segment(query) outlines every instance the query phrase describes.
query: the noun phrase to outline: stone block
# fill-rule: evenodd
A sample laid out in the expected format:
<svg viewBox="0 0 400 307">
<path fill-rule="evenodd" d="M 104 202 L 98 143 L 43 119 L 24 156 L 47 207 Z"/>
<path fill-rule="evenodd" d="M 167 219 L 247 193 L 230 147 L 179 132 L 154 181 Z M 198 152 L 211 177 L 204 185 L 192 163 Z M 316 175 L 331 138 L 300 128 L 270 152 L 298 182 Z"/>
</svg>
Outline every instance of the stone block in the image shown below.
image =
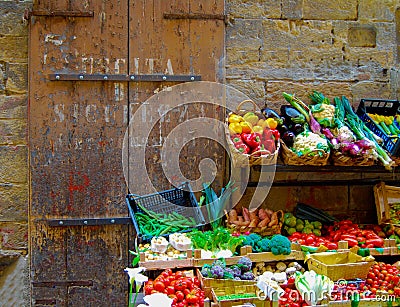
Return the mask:
<svg viewBox="0 0 400 307">
<path fill-rule="evenodd" d="M 383 2 L 380 0 L 359 0 L 358 9 L 358 19 L 361 20 L 372 21 L 393 22 L 395 18 L 396 6 L 398 2 L 395 0 L 386 0 Z"/>
<path fill-rule="evenodd" d="M 350 99 L 352 98 L 351 83 L 341 82 L 302 82 L 280 81 L 268 81 L 266 87 L 266 91 L 267 101 L 279 108 L 281 104 L 287 104 L 282 95 L 283 91 L 294 94 L 308 104 L 309 101 L 307 97 L 314 90 L 321 92 L 329 98 L 332 99 L 335 97 L 339 97 L 343 95 Z"/>
<path fill-rule="evenodd" d="M 241 65 L 246 65 L 251 63 L 260 61 L 260 48 L 252 49 L 250 49 L 246 47 L 233 47 L 231 48 L 226 48 L 226 66 Z"/>
<path fill-rule="evenodd" d="M 281 1 L 282 11 L 282 18 L 295 20 L 299 20 L 302 19 L 303 13 L 303 0 L 283 0 Z"/>
<path fill-rule="evenodd" d="M 264 82 L 260 81 L 252 80 L 238 79 L 234 79 L 236 80 L 231 80 L 227 83 L 231 86 L 237 89 L 248 96 L 252 100 L 257 103 L 257 104 L 260 109 L 264 107 L 265 107 L 265 86 Z"/>
<path fill-rule="evenodd" d="M 390 84 L 386 83 L 381 83 L 370 81 L 360 81 L 351 86 L 351 89 L 353 97 L 353 102 L 358 103 L 361 98 L 372 98 L 389 99 L 392 95 L 392 90 Z"/>
<path fill-rule="evenodd" d="M 262 34 L 263 28 L 261 20 L 257 19 L 250 19 L 252 20 L 244 19 L 237 19 L 232 26 L 227 26 L 226 31 L 226 48 L 230 48 L 234 47 L 239 48 L 244 48 L 252 50 L 256 50 L 262 47 L 263 43 Z"/>
<path fill-rule="evenodd" d="M 281 18 L 281 6 L 276 4 L 276 0 L 253 0 L 249 1 L 235 0 L 230 0 L 226 2 L 226 10 L 229 16 L 236 18 L 252 19 L 257 18 Z"/>
<path fill-rule="evenodd" d="M 339 0 L 335 1 L 317 0 L 303 0 L 303 19 L 322 20 L 357 20 L 357 14 L 358 0 Z"/>
<path fill-rule="evenodd" d="M 0 35 L 26 36 L 28 36 L 28 26 L 23 23 L 22 17 L 26 8 L 28 8 L 26 1 L 1 1 L 0 8 Z"/>
<path fill-rule="evenodd" d="M 2 120 L 0 118 L 0 145 L 18 145 L 27 143 L 26 139 L 27 131 L 27 124 L 25 120 L 20 119 Z"/>
<path fill-rule="evenodd" d="M 4 184 L 0 183 L 0 220 L 4 222 L 5 221 L 27 221 L 28 213 L 28 184 L 11 184 L 13 183 Z"/>
<path fill-rule="evenodd" d="M 28 151 L 26 146 L 0 146 L 0 182 L 6 183 L 10 182 L 15 183 L 27 183 L 28 167 Z"/>
<path fill-rule="evenodd" d="M 357 25 L 353 26 L 350 26 L 349 29 L 348 40 L 349 46 L 354 47 L 375 47 L 376 45 L 376 39 L 377 31 L 375 27 L 370 25 Z"/>
<path fill-rule="evenodd" d="M 0 95 L 0 118 L 7 118 L 9 119 L 14 118 L 26 119 L 27 117 L 27 95 L 14 95 L 8 96 L 4 95 Z"/>
<path fill-rule="evenodd" d="M 25 93 L 27 92 L 28 80 L 28 64 L 10 63 L 8 66 L 7 75 L 6 88 L 6 92 L 11 93 Z"/>
<path fill-rule="evenodd" d="M 12 62 L 22 62 L 26 63 L 28 56 L 28 37 L 12 36 L 0 36 L 0 59 L 5 60 L 12 60 Z"/>
<path fill-rule="evenodd" d="M 27 248 L 28 234 L 28 223 L 16 223 L 0 222 L 0 249 L 13 250 L 21 250 Z"/>
</svg>

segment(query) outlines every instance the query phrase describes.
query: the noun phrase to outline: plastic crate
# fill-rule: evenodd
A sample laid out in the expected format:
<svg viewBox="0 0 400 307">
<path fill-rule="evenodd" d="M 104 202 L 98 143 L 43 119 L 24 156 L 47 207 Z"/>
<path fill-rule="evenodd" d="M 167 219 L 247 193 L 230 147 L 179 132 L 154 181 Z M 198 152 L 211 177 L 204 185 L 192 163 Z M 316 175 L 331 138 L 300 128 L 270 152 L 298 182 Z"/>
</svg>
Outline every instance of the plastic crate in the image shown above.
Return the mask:
<svg viewBox="0 0 400 307">
<path fill-rule="evenodd" d="M 151 240 L 152 237 L 140 233 L 139 226 L 135 216 L 136 212 L 144 213 L 137 204 L 138 202 L 143 207 L 156 213 L 164 213 L 166 214 L 175 212 L 184 216 L 190 216 L 194 218 L 199 228 L 203 227 L 205 224 L 205 220 L 194 194 L 189 183 L 185 182 L 176 188 L 142 196 L 134 194 L 128 194 L 126 197 L 126 201 L 131 218 L 135 228 L 136 233 L 140 242 Z M 170 233 L 162 235 L 167 237 Z M 186 230 L 189 231 L 194 228 L 191 228 Z"/>
<path fill-rule="evenodd" d="M 371 113 L 388 116 L 394 116 L 400 112 L 400 104 L 398 100 L 369 99 L 361 99 L 360 103 L 356 112 L 359 117 L 363 120 L 367 127 L 383 140 L 382 146 L 393 156 L 398 156 L 400 153 L 400 142 L 398 138 L 391 138 L 369 117 L 367 113 Z"/>
</svg>

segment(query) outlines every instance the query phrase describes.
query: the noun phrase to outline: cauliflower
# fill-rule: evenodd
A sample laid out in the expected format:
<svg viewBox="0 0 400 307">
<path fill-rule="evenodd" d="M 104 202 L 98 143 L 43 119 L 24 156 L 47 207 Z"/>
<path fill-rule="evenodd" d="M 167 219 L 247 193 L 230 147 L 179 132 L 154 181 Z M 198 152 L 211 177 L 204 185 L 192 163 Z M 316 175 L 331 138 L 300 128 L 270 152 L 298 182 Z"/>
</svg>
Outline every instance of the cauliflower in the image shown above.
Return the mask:
<svg viewBox="0 0 400 307">
<path fill-rule="evenodd" d="M 317 134 L 314 133 L 309 131 L 304 131 L 296 136 L 293 146 L 293 151 L 295 151 L 299 156 L 308 154 L 313 151 L 320 149 L 326 152 L 329 152 L 329 147 L 326 139 L 323 138 Z"/>
</svg>

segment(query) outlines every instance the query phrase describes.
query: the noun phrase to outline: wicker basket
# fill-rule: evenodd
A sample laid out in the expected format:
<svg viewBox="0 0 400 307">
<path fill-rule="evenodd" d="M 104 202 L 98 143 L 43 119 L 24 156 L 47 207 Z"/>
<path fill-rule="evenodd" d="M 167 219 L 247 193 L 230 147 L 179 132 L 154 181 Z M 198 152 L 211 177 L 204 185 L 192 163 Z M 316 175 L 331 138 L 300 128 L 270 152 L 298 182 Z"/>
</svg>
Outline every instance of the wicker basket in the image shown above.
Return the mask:
<svg viewBox="0 0 400 307">
<path fill-rule="evenodd" d="M 308 255 L 309 258 L 306 261 L 308 265 L 308 270 L 314 270 L 316 273 L 324 275 L 335 281 L 342 279 L 350 280 L 351 279 L 360 278 L 364 279 L 366 278 L 370 268 L 373 265 L 374 261 L 361 261 L 362 257 L 349 251 L 339 252 L 333 253 L 329 252 L 317 253 Z"/>
<path fill-rule="evenodd" d="M 333 165 L 338 166 L 371 166 L 375 164 L 375 160 L 366 156 L 353 157 L 347 156 L 341 153 L 340 151 L 334 150 L 331 154 L 331 160 Z"/>
<path fill-rule="evenodd" d="M 251 154 L 244 154 L 238 151 L 235 147 L 231 139 L 227 121 L 226 120 L 225 131 L 226 139 L 228 144 L 231 155 L 231 159 L 235 167 L 246 167 L 254 165 L 272 165 L 276 164 L 279 153 L 280 143 L 276 141 L 276 149 L 274 153 L 266 155 L 260 155 L 256 152 Z M 241 116 L 248 112 L 252 112 L 256 114 L 260 118 L 265 118 L 261 112 L 256 104 L 251 100 L 245 100 L 238 104 L 237 108 L 234 114 L 241 115 Z M 243 105 L 247 103 L 253 107 L 250 109 L 244 109 Z"/>
<path fill-rule="evenodd" d="M 281 147 L 280 151 L 282 160 L 283 160 L 284 164 L 289 165 L 304 165 L 323 166 L 328 164 L 330 153 L 323 150 L 317 150 L 313 151 L 306 155 L 299 156 L 289 148 L 288 149 L 287 145 L 280 139 Z"/>
</svg>

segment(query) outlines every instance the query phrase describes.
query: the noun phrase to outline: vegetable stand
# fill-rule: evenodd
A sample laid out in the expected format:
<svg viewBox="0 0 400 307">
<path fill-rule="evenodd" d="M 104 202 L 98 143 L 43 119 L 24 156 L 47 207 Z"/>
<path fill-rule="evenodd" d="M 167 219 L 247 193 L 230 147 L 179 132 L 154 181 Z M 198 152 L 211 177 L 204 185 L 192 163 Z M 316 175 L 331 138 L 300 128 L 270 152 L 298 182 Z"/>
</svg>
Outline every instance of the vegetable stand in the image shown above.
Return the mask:
<svg viewBox="0 0 400 307">
<path fill-rule="evenodd" d="M 386 235 L 381 227 L 371 229 L 369 224 L 363 225 L 349 221 L 348 216 L 353 214 L 356 219 L 370 218 L 371 224 L 377 224 L 373 195 L 373 187 L 382 181 L 396 186 L 400 179 L 399 171 L 394 167 L 389 171 L 385 165 L 373 165 L 362 163 L 345 166 L 315 162 L 308 165 L 288 165 L 279 160 L 277 165 L 253 163 L 249 168 L 242 168 L 237 178 L 233 178 L 236 187 L 246 194 L 236 207 L 226 214 L 226 222 L 224 226 L 203 231 L 195 230 L 188 233 L 193 245 L 186 253 L 186 258 L 171 261 L 159 260 L 148 261 L 141 253 L 140 265 L 152 270 L 174 268 L 196 268 L 197 276 L 207 297 L 213 301 L 214 306 L 233 306 L 234 302 L 253 301 L 253 291 L 246 288 L 245 295 L 240 297 L 236 290 L 243 292 L 248 279 L 254 283 L 261 278 L 267 284 L 278 292 L 284 289 L 293 289 L 293 279 L 305 280 L 304 272 L 290 269 L 300 263 L 307 269 L 307 260 L 314 273 L 324 275 L 320 279 L 325 288 L 328 284 L 324 271 L 317 270 L 326 266 L 306 257 L 309 253 L 317 255 L 321 252 L 329 251 L 328 256 L 336 257 L 343 253 L 357 256 L 362 262 L 355 264 L 351 279 L 358 278 L 363 280 L 364 299 L 369 299 L 387 287 L 389 294 L 400 296 L 400 286 L 396 280 L 397 268 L 388 264 L 382 264 L 379 257 L 393 257 L 386 261 L 393 262 L 399 255 L 399 248 L 394 238 L 383 239 Z M 320 199 L 319 208 L 328 207 L 333 203 L 330 209 L 338 220 L 331 220 L 331 226 L 311 222 L 305 217 L 288 221 L 289 214 L 294 208 L 281 204 L 307 202 L 311 200 L 313 205 Z M 254 115 L 245 113 L 242 117 L 236 114 L 230 114 L 230 128 L 235 136 L 231 140 L 238 151 L 243 150 L 243 144 L 257 148 L 257 133 L 251 138 L 247 135 L 239 137 L 240 127 L 236 124 L 248 120 L 258 124 Z M 264 203 L 268 208 L 261 210 L 249 212 L 246 208 L 249 198 L 247 191 L 261 185 L 272 187 Z M 352 267 L 348 264 L 332 262 L 332 270 L 341 273 L 328 283 L 333 287 L 334 282 L 347 276 L 342 271 Z M 253 265 L 253 271 L 234 277 L 233 272 L 244 258 Z M 290 250 L 271 248 L 270 244 L 280 235 L 290 242 Z M 301 198 L 303 190 L 308 190 L 308 195 L 323 194 L 324 198 Z M 290 307 L 282 302 L 290 297 L 275 300 L 269 296 L 270 303 Z M 350 298 L 341 298 L 331 301 L 323 301 L 328 305 L 338 304 L 338 300 L 344 302 Z M 277 217 L 276 230 L 272 231 L 272 212 Z M 274 174 L 264 182 L 260 181 L 264 172 Z M 337 200 L 347 202 L 343 209 L 336 204 Z M 311 291 L 309 287 L 299 288 L 296 283 L 297 291 Z M 362 203 L 361 208 L 350 204 L 356 200 Z M 282 271 L 271 272 L 273 266 L 284 268 Z M 259 235 L 253 242 L 247 239 L 252 235 Z M 375 278 L 367 278 L 372 270 L 377 270 L 374 274 Z M 235 241 L 234 236 L 242 238 L 244 242 Z M 305 301 L 292 306 L 304 306 Z M 199 234 L 207 232 L 207 236 L 202 238 Z M 266 209 L 269 213 L 268 219 L 264 216 Z M 325 117 L 314 117 L 322 122 Z M 315 141 L 315 147 L 324 146 Z M 336 197 L 329 197 L 330 193 L 336 193 Z M 207 249 L 215 249 L 221 253 L 213 252 Z M 327 154 L 329 150 L 325 145 L 324 149 Z M 225 262 L 216 264 L 222 258 Z M 288 108 L 284 111 L 288 113 L 292 110 Z M 292 282 L 290 286 L 287 282 L 290 278 Z M 304 113 L 302 117 L 307 118 L 308 114 Z M 260 130 L 260 135 L 267 132 Z M 382 155 L 383 162 L 388 162 Z M 329 120 L 326 125 L 333 124 Z M 322 301 L 314 302 L 320 305 Z M 317 112 L 321 111 L 316 105 Z M 325 232 L 322 237 L 321 231 Z"/>
</svg>

